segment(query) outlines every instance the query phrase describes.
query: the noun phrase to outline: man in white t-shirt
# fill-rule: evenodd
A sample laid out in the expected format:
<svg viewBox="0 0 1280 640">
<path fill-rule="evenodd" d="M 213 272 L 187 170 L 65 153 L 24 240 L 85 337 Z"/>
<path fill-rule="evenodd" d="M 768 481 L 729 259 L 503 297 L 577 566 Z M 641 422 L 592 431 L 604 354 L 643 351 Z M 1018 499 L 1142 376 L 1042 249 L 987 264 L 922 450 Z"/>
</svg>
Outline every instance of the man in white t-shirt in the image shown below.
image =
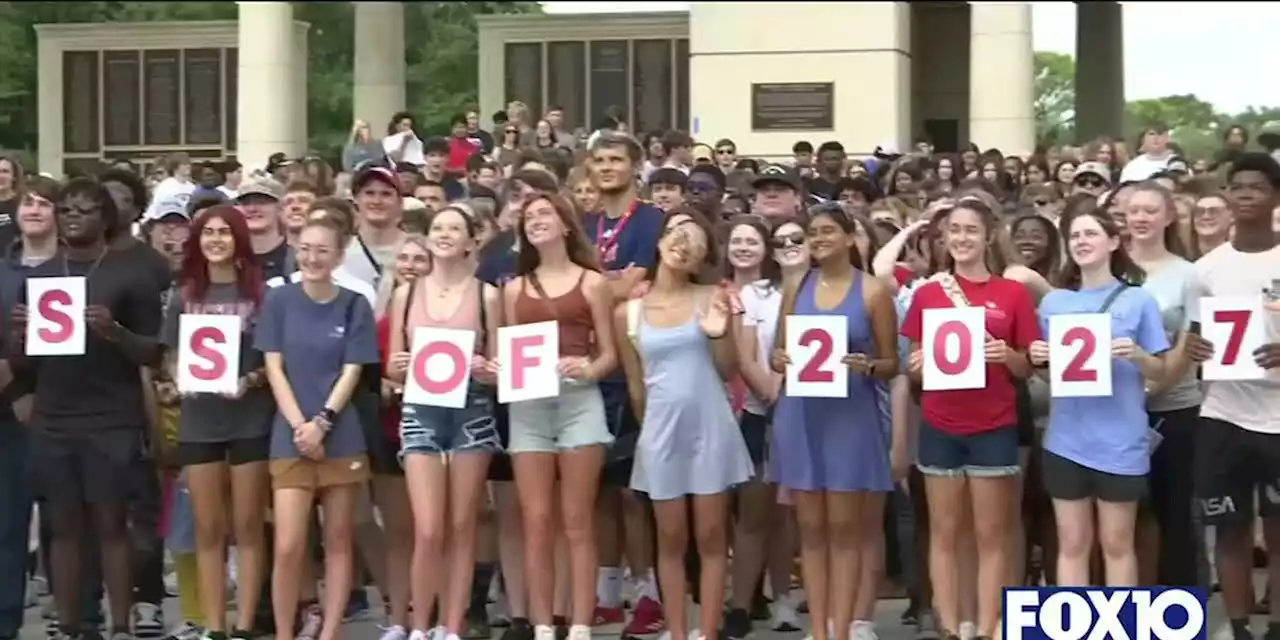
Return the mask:
<svg viewBox="0 0 1280 640">
<path fill-rule="evenodd" d="M 1213 345 L 1199 336 L 1209 326 L 1217 336 L 1233 328 L 1218 318 L 1200 317 L 1200 297 L 1232 297 L 1263 304 L 1264 345 L 1253 350 L 1228 356 L 1254 360 L 1265 372 L 1263 379 L 1207 381 L 1196 444 L 1195 485 L 1205 523 L 1216 527 L 1217 567 L 1226 612 L 1235 638 L 1252 638 L 1248 620 L 1254 606 L 1251 595 L 1254 507 L 1255 496 L 1272 549 L 1280 547 L 1280 540 L 1271 540 L 1275 525 L 1280 524 L 1280 247 L 1271 225 L 1272 210 L 1280 203 L 1280 163 L 1265 153 L 1250 153 L 1239 156 L 1230 169 L 1227 192 L 1236 210 L 1234 238 L 1195 262 L 1196 275 L 1188 296 L 1188 314 L 1193 324 L 1186 343 L 1187 354 L 1200 363 L 1226 349 L 1239 348 L 1238 342 L 1224 339 Z M 1269 563 L 1273 585 L 1280 571 L 1280 562 Z"/>
<path fill-rule="evenodd" d="M 1170 138 L 1169 127 L 1162 123 L 1155 123 L 1144 130 L 1141 149 L 1143 153 L 1126 164 L 1121 173 L 1120 183 L 1144 181 L 1167 169 L 1169 160 L 1173 157 L 1173 153 L 1169 146 Z"/>
</svg>

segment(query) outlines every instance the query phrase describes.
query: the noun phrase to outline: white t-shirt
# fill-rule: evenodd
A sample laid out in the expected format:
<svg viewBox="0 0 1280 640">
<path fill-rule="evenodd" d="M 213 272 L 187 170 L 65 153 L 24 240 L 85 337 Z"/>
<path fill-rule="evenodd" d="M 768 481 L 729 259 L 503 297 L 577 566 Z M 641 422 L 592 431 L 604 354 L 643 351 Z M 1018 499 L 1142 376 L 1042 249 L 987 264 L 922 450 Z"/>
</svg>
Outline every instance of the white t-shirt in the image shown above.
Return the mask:
<svg viewBox="0 0 1280 640">
<path fill-rule="evenodd" d="M 781 309 L 782 291 L 767 280 L 760 280 L 742 289 L 739 294 L 743 309 L 743 327 L 755 327 L 757 334 L 757 356 L 768 371 Z M 765 415 L 768 411 L 768 404 L 765 399 L 753 393 L 748 393 L 744 406 L 744 410 L 755 415 Z"/>
<path fill-rule="evenodd" d="M 395 258 L 394 251 L 399 243 L 386 247 L 374 245 L 366 245 L 357 234 L 350 242 L 346 249 L 342 266 L 350 275 L 367 283 L 370 287 L 377 289 L 383 270 L 392 264 Z"/>
<path fill-rule="evenodd" d="M 1264 291 L 1272 289 L 1280 282 L 1280 247 L 1274 247 L 1266 252 L 1246 253 L 1238 251 L 1228 242 L 1210 252 L 1195 263 L 1196 277 L 1188 302 L 1188 314 L 1192 321 L 1201 321 L 1199 303 L 1201 296 L 1226 296 L 1264 298 Z M 1205 382 L 1205 394 L 1201 416 L 1230 423 L 1246 430 L 1271 434 L 1280 434 L 1280 372 L 1272 369 L 1264 380 Z M 1280 341 L 1280 311 L 1266 311 L 1266 340 L 1272 343 Z M 1250 353 L 1240 357 L 1252 357 Z"/>
<path fill-rule="evenodd" d="M 1159 157 L 1143 154 L 1131 160 L 1121 171 L 1120 179 L 1121 183 L 1145 181 L 1154 175 L 1167 169 L 1169 160 L 1173 157 L 1172 153 L 1166 153 L 1166 155 Z"/>
</svg>

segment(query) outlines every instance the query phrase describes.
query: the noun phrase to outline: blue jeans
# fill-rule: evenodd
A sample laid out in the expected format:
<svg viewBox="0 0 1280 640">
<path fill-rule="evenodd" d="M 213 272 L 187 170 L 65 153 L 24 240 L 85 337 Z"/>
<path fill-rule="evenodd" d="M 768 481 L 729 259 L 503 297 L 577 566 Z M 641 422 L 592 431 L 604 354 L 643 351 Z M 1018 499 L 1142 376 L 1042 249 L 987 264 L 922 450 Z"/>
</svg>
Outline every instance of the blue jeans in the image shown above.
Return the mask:
<svg viewBox="0 0 1280 640">
<path fill-rule="evenodd" d="M 23 624 L 27 578 L 29 534 L 32 500 L 27 478 L 27 435 L 24 427 L 15 423 L 0 423 L 0 639 L 16 638 Z"/>
</svg>

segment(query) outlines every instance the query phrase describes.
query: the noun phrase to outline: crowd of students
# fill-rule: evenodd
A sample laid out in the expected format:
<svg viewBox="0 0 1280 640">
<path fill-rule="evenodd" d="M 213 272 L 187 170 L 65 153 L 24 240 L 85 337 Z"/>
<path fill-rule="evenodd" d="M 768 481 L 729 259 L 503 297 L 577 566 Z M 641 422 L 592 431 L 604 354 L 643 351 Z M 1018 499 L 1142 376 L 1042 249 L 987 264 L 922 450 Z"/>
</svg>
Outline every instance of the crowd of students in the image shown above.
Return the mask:
<svg viewBox="0 0 1280 640">
<path fill-rule="evenodd" d="M 1280 166 L 1269 155 L 1238 150 L 1198 179 L 1168 149 L 1167 128 L 1145 131 L 1142 155 L 1117 172 L 1113 161 L 1002 157 L 998 152 L 939 155 L 926 143 L 905 156 L 885 147 L 865 161 L 851 161 L 839 143 L 797 147 L 794 164 L 762 164 L 739 157 L 731 140 L 700 146 L 676 131 L 647 147 L 622 131 L 598 130 L 586 149 L 523 153 L 503 165 L 479 147 L 451 165 L 449 146 L 427 141 L 421 167 L 405 161 L 413 145 L 351 152 L 354 172 L 331 179 L 327 166 L 273 158 L 268 170 L 243 177 L 237 164 L 195 181 L 190 160 L 175 155 L 154 191 L 125 166 L 59 183 L 0 157 L 0 187 L 14 204 L 11 249 L 0 275 L 6 359 L 0 362 L 6 459 L 0 534 L 0 638 L 15 638 L 21 626 L 32 499 L 38 506 L 40 571 L 52 590 L 50 638 L 99 638 L 105 590 L 109 637 L 335 639 L 373 582 L 383 600 L 384 640 L 483 638 L 503 624 L 505 640 L 589 639 L 594 628 L 621 625 L 624 635 L 745 639 L 758 619 L 777 632 L 799 632 L 806 611 L 816 640 L 874 639 L 874 610 L 886 564 L 911 599 L 903 620 L 923 638 L 986 638 L 998 634 L 1002 586 L 1017 584 L 1202 585 L 1203 525 L 1215 531 L 1215 569 L 1234 638 L 1250 637 L 1255 510 L 1273 551 L 1280 552 L 1271 515 L 1280 505 L 1280 269 L 1273 216 L 1280 202 Z M 1074 313 L 1110 313 L 1113 393 L 1105 397 L 1052 397 L 1045 375 L 1049 318 Z M 929 309 L 984 307 L 986 381 L 983 389 L 922 391 L 924 316 Z M 1201 382 L 1196 367 L 1222 347 L 1200 337 L 1200 298 L 1255 296 L 1269 305 L 1265 345 L 1253 354 L 1265 379 Z M 402 402 L 413 332 L 423 326 L 471 331 L 476 337 L 466 404 L 456 409 Z M 175 370 L 183 314 L 236 315 L 242 320 L 239 390 L 227 395 L 180 393 Z M 841 316 L 847 324 L 847 393 L 837 399 L 788 396 L 786 316 Z M 553 398 L 501 404 L 494 393 L 499 327 L 555 321 L 560 392 Z M 82 356 L 25 356 L 26 282 L 69 275 L 86 281 L 86 345 Z M 165 548 L 177 569 L 182 621 L 163 621 Z M 491 590 L 503 605 L 500 619 L 486 611 Z M 687 600 L 706 604 L 690 622 Z M 475 135 L 464 116 L 455 135 Z"/>
</svg>

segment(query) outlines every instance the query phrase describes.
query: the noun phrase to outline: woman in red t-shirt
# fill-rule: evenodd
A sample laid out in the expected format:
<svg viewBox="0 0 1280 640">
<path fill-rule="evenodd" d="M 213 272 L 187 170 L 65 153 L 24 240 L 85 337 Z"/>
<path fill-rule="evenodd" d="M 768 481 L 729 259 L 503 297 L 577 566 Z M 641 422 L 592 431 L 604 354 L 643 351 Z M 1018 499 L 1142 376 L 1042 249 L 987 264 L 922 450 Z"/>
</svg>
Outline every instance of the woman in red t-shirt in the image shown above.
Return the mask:
<svg viewBox="0 0 1280 640">
<path fill-rule="evenodd" d="M 1040 336 L 1033 301 L 1024 284 L 999 276 L 1007 267 L 997 240 L 1002 223 L 988 205 L 976 197 L 963 197 L 939 222 L 946 252 L 942 270 L 916 291 L 900 333 L 911 341 L 909 367 L 912 377 L 920 381 L 923 369 L 923 315 L 927 310 L 974 306 L 986 309 L 986 386 L 980 389 L 922 391 L 921 400 L 922 417 L 918 441 L 917 465 L 924 476 L 930 516 L 930 569 L 934 603 L 944 637 L 956 634 L 960 622 L 957 571 L 957 549 L 964 521 L 962 507 L 971 502 L 978 563 L 977 590 L 977 636 L 994 637 L 1000 616 L 1001 591 L 1012 575 L 1012 537 L 1018 528 L 1010 505 L 1020 500 L 1017 477 L 1020 472 L 1014 378 L 1025 379 L 1033 372 L 1025 351 Z"/>
</svg>

